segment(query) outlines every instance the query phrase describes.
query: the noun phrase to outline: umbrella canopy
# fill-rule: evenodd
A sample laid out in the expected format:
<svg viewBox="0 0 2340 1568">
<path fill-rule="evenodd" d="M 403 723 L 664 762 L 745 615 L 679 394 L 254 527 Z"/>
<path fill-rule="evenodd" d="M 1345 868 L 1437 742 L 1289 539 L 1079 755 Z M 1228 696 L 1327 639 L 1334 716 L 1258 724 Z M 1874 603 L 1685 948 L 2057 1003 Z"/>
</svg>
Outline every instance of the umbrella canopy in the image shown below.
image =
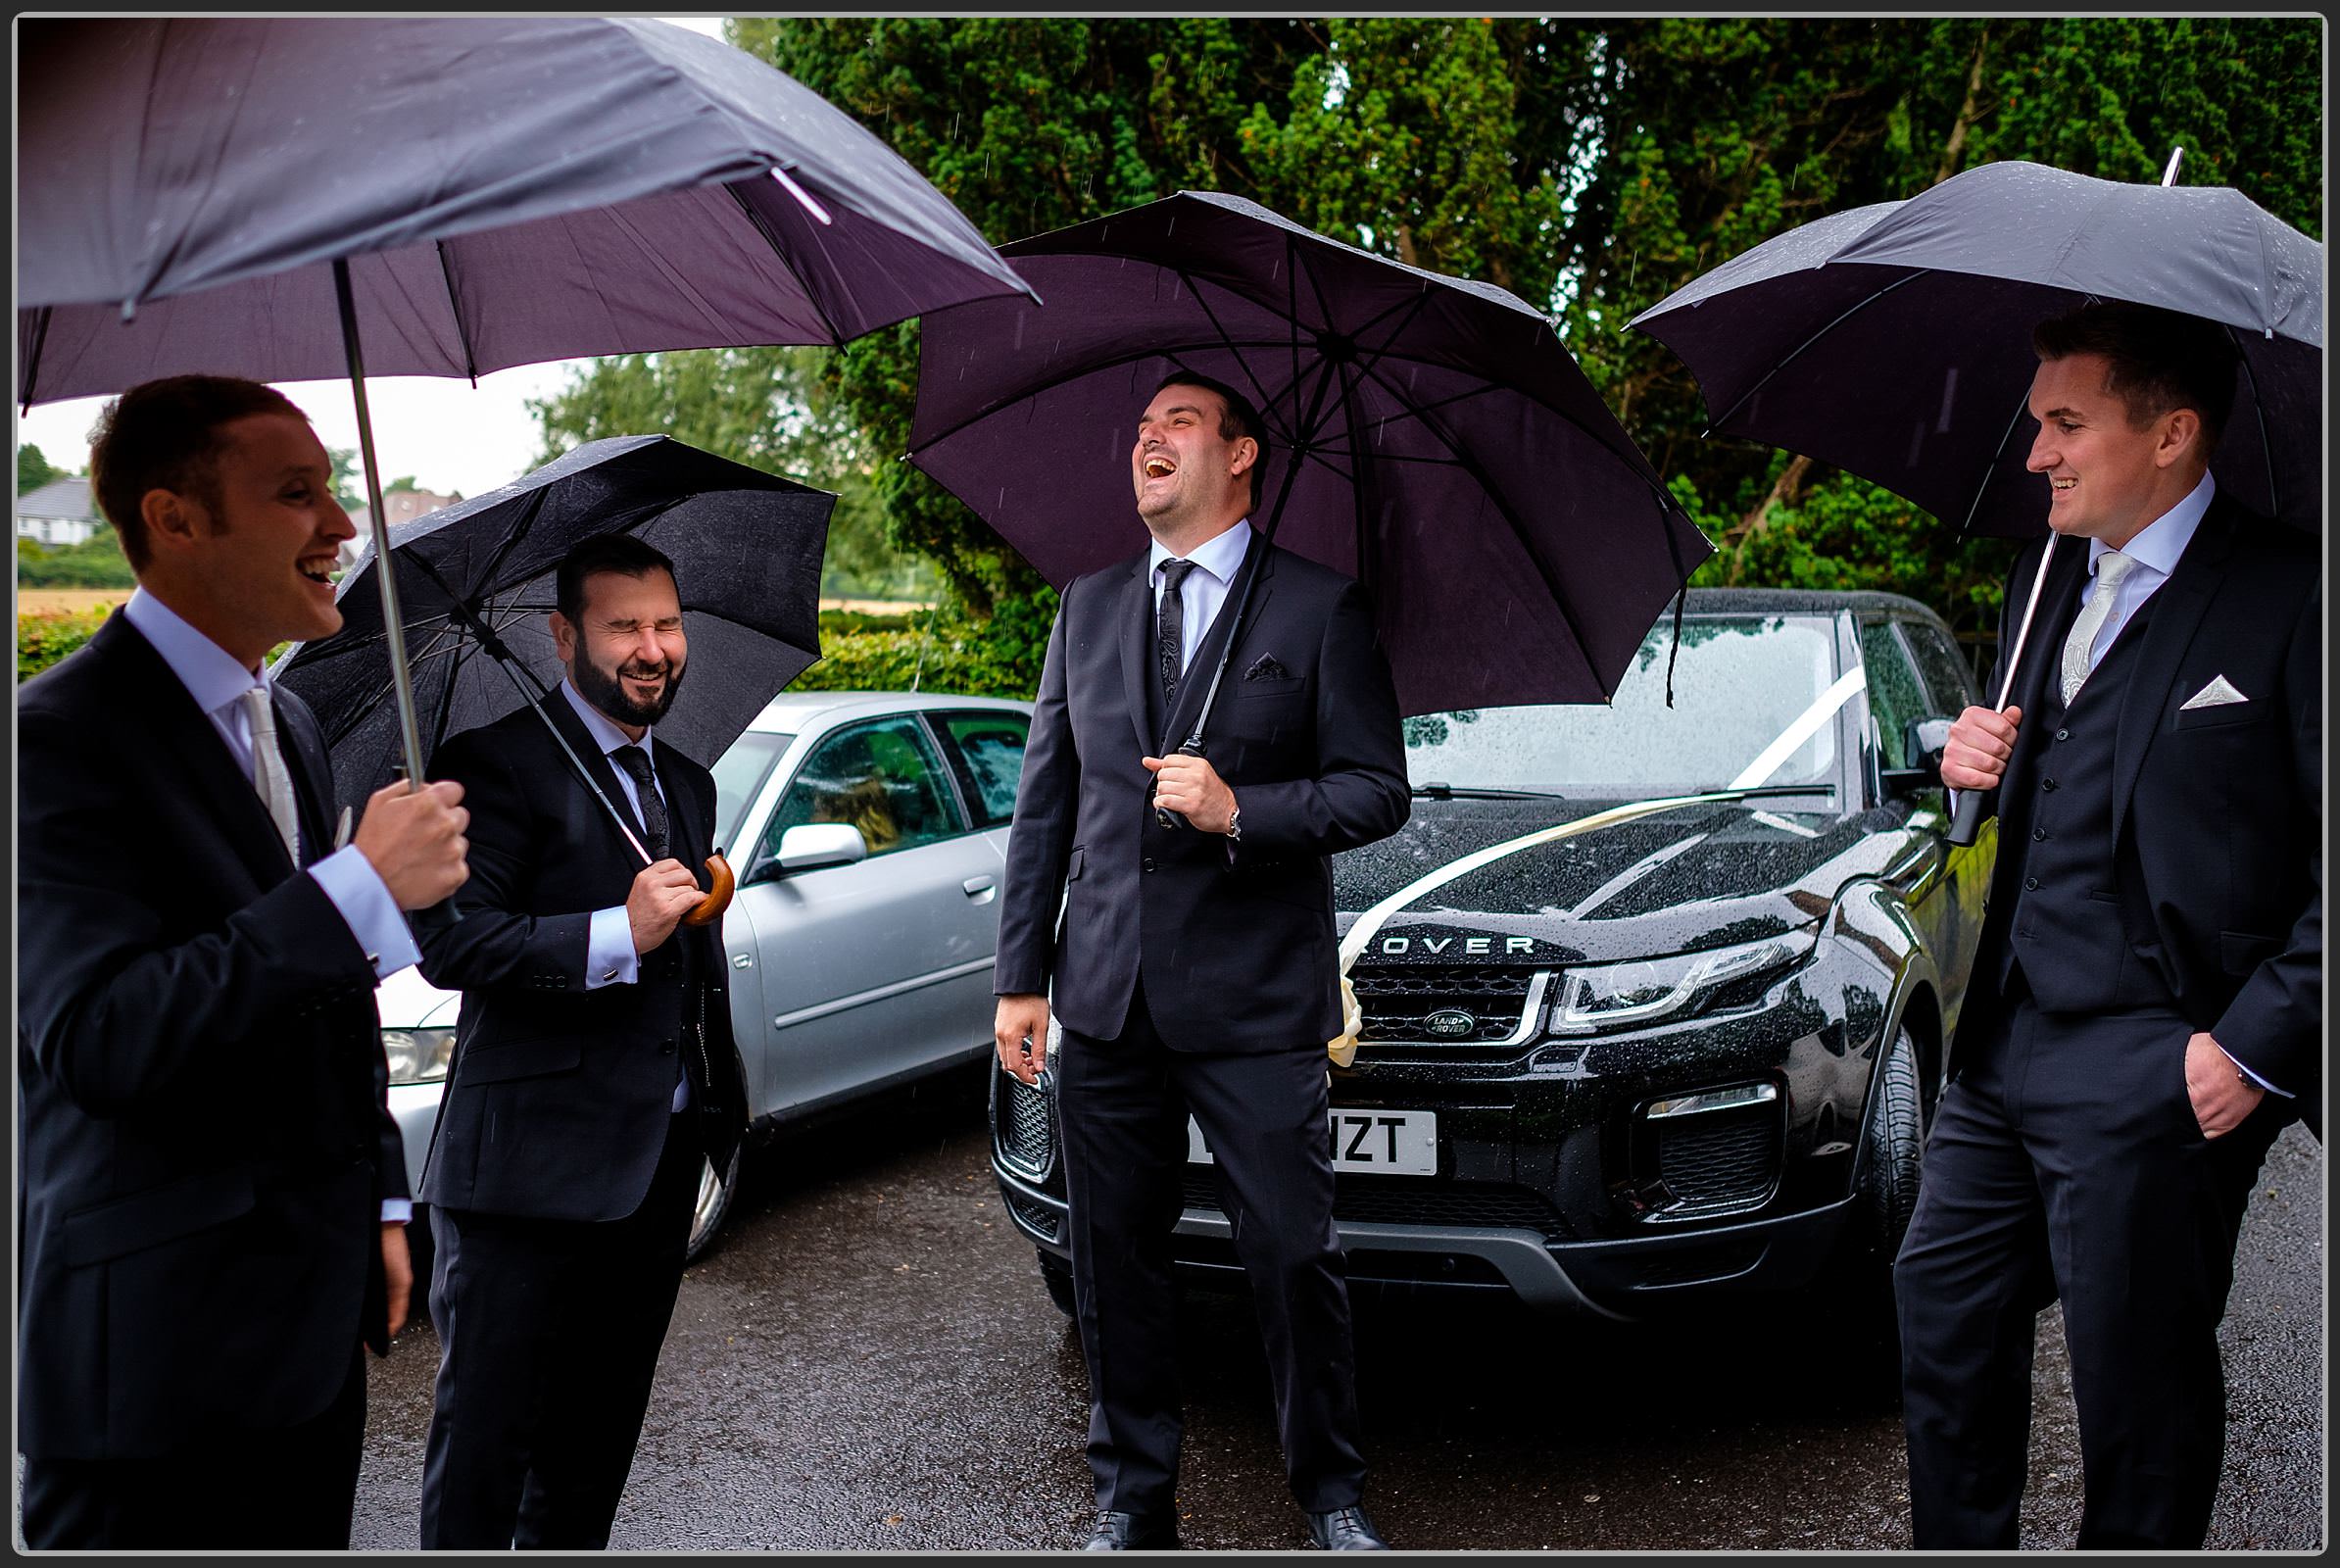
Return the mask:
<svg viewBox="0 0 2340 1568">
<path fill-rule="evenodd" d="M 1796 451 L 1876 481 L 1970 534 L 2033 538 L 2046 532 L 2046 483 L 2025 470 L 2031 425 L 2024 406 L 2037 362 L 2029 343 L 2033 324 L 2093 298 L 2164 307 L 2224 324 L 2243 357 L 2236 401 L 2213 466 L 2218 485 L 2250 508 L 2306 529 L 2321 529 L 2322 247 L 2231 189 L 2119 183 L 2020 161 L 1973 168 L 1910 199 L 1837 213 L 1764 242 L 1684 285 L 1630 323 L 1670 347 L 1696 375 L 1714 428 Z"/>
<path fill-rule="evenodd" d="M 630 531 L 674 561 L 689 646 L 685 676 L 658 738 L 710 766 L 771 698 L 818 658 L 818 585 L 833 495 L 754 469 L 662 436 L 623 436 L 590 442 L 512 483 L 391 530 L 425 760 L 448 735 L 492 721 L 523 705 L 523 690 L 482 644 L 487 628 L 543 691 L 562 675 L 545 617 L 555 607 L 555 568 L 569 547 L 592 535 Z M 380 568 L 370 550 L 336 590 L 346 622 L 333 636 L 290 648 L 271 674 L 313 707 L 328 741 L 340 802 L 359 810 L 403 758 L 378 596 L 364 579 Z"/>
<path fill-rule="evenodd" d="M 646 18 L 349 18 L 25 20 L 20 26 L 19 210 L 20 402 L 112 393 L 153 377 L 194 370 L 275 381 L 342 376 L 347 368 L 330 262 L 349 257 L 358 322 L 374 374 L 471 375 L 543 360 L 701 347 L 837 343 L 942 305 L 1029 290 L 949 201 L 868 130 L 782 73 L 722 42 Z"/>
<path fill-rule="evenodd" d="M 1371 589 L 1403 711 L 1607 699 L 1662 608 L 1711 550 L 1585 379 L 1544 316 L 1503 289 L 1413 269 L 1320 235 L 1240 197 L 1192 191 L 1002 248 L 1049 304 L 994 298 L 926 318 L 910 459 L 975 510 L 1041 573 L 1058 585 L 1146 546 L 1128 470 L 1138 418 L 1159 380 L 1174 368 L 1209 375 L 1243 391 L 1259 409 L 1270 435 L 1263 518 L 1280 544 L 1363 580 Z"/>
</svg>

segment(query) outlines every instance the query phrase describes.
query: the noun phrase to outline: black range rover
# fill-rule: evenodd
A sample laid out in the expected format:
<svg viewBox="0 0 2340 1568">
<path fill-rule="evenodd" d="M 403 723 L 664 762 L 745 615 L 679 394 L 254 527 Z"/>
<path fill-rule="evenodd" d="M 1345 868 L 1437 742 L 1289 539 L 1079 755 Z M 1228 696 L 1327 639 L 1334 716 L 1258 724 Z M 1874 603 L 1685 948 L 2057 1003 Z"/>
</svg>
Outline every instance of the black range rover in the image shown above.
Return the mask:
<svg viewBox="0 0 2340 1568">
<path fill-rule="evenodd" d="M 1734 1291 L 1794 1289 L 1845 1269 L 1877 1291 L 1916 1198 L 1920 1155 L 1977 941 L 1996 823 L 1969 850 L 1950 849 L 1937 754 L 1949 717 L 1977 699 L 1972 674 L 1942 621 L 1917 602 L 1880 594 L 1700 589 L 1688 594 L 1670 709 L 1663 703 L 1673 617 L 1653 629 L 1611 704 L 1452 711 L 1405 720 L 1414 811 L 1397 836 L 1334 860 L 1335 901 L 1365 1023 L 1352 1066 L 1332 1071 L 1338 1222 L 1352 1282 L 1508 1293 L 1536 1307 L 1634 1319 Z M 1070 1310 L 1054 1109 L 1047 1091 L 993 1073 L 994 1166 L 1013 1221 L 1035 1244 L 1050 1295 Z M 1194 1131 L 1177 1255 L 1190 1273 L 1238 1272 L 1206 1150 Z"/>
</svg>

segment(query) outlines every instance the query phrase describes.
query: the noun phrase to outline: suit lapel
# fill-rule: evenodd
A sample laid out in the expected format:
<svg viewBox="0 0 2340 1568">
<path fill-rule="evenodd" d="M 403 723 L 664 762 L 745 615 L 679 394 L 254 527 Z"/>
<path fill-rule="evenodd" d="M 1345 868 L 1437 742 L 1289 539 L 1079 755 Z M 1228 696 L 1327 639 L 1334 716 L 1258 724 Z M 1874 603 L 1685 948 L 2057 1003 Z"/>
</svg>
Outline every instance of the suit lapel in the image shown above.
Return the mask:
<svg viewBox="0 0 2340 1568">
<path fill-rule="evenodd" d="M 2147 749 L 2160 726 L 2161 715 L 2180 662 L 2206 612 L 2220 577 L 2219 568 L 2233 542 L 2234 520 L 2221 502 L 2207 513 L 2168 581 L 2155 593 L 2136 659 L 2124 687 L 2118 717 L 2113 778 L 2113 833 L 2117 843 Z"/>
<path fill-rule="evenodd" d="M 271 690 L 280 743 L 294 787 L 304 864 L 333 853 L 331 830 L 325 818 L 333 800 L 329 756 L 307 706 L 290 693 Z"/>
<path fill-rule="evenodd" d="M 92 639 L 92 651 L 103 650 L 120 667 L 117 720 L 156 756 L 176 761 L 183 801 L 214 820 L 261 888 L 281 882 L 292 868 L 275 825 L 253 784 L 242 773 L 221 735 L 152 644 L 118 612 Z"/>
<path fill-rule="evenodd" d="M 1129 566 L 1127 579 L 1117 601 L 1122 674 L 1125 682 L 1126 706 L 1144 756 L 1152 756 L 1157 738 L 1147 732 L 1153 707 L 1148 653 L 1153 615 L 1151 588 L 1146 567 L 1148 554 L 1141 553 Z"/>
<path fill-rule="evenodd" d="M 540 705 L 587 770 L 602 793 L 626 822 L 628 829 L 639 841 L 646 831 L 637 813 L 628 810 L 626 794 L 616 768 L 557 688 L 553 696 Z M 625 844 L 611 826 L 610 833 L 619 858 L 627 863 L 639 863 L 632 847 Z M 576 782 L 565 759 L 558 759 L 560 773 Z M 599 802 L 589 802 L 594 816 L 608 818 Z"/>
<path fill-rule="evenodd" d="M 2023 653 L 2024 662 L 2008 701 L 2027 714 L 2037 711 L 2050 688 L 2051 675 L 2061 670 L 2062 643 L 2071 626 L 2080 588 L 2087 575 L 2088 547 L 2084 538 L 2064 544 L 2062 535 L 2051 535 L 2048 545 L 2056 551 Z M 2014 575 L 2027 596 L 2028 572 L 2019 571 Z"/>
<path fill-rule="evenodd" d="M 692 791 L 675 775 L 671 763 L 680 755 L 662 743 L 655 745 L 656 771 L 669 815 L 670 854 L 695 870 L 710 851 L 711 825 L 699 820 L 697 803 Z"/>
</svg>

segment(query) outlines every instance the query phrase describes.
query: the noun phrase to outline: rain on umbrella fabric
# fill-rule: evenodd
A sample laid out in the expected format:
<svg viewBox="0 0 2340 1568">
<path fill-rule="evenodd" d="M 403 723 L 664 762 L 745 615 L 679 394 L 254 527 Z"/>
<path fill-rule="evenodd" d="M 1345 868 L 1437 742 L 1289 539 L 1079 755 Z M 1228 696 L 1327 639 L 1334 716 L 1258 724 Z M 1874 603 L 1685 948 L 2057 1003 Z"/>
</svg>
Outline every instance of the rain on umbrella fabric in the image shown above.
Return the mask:
<svg viewBox="0 0 2340 1568">
<path fill-rule="evenodd" d="M 1048 303 L 990 299 L 925 318 L 911 460 L 972 508 L 1048 579 L 1056 585 L 1141 550 L 1148 538 L 1133 503 L 1128 464 L 1138 417 L 1158 381 L 1175 367 L 1226 381 L 1260 407 L 1272 446 L 1258 524 L 1275 521 L 1277 543 L 1363 580 L 1371 590 L 1404 711 L 1607 698 L 1661 612 L 1712 547 L 1681 513 L 1540 314 L 1503 289 L 1413 269 L 1318 234 L 1240 197 L 1188 192 L 1001 248 Z M 1311 447 L 1294 467 L 1295 432 Z"/>
<path fill-rule="evenodd" d="M 657 738 L 710 766 L 773 696 L 819 658 L 817 587 L 834 495 L 736 464 L 663 436 L 625 436 L 589 442 L 512 483 L 393 529 L 393 552 L 425 760 L 446 736 L 494 720 L 521 707 L 523 695 L 455 606 L 467 605 L 547 689 L 563 677 L 545 618 L 555 607 L 555 567 L 572 544 L 596 534 L 630 531 L 674 561 L 689 647 L 684 678 Z M 389 781 L 402 751 L 383 642 L 379 597 L 368 576 L 379 564 L 370 551 L 336 590 L 346 623 L 331 637 L 294 646 L 272 666 L 273 677 L 311 705 L 331 750 L 339 804 L 361 809 L 371 791 Z"/>
<path fill-rule="evenodd" d="M 1630 323 L 1672 349 L 1695 374 L 1715 429 L 1799 452 L 1883 485 L 1968 534 L 2032 538 L 2046 533 L 2044 482 L 2024 470 L 2033 426 L 2024 406 L 2037 360 L 2029 344 L 2033 324 L 2094 297 L 2169 308 L 2225 324 L 2243 359 L 2235 405 L 2212 467 L 2219 487 L 2251 509 L 2312 531 L 2321 529 L 2322 247 L 2230 188 L 2130 184 L 2015 161 L 1978 166 L 1908 199 L 1836 213 L 1763 242 L 1689 282 Z"/>
<path fill-rule="evenodd" d="M 24 403 L 117 392 L 146 379 L 192 370 L 282 382 L 347 374 L 329 262 L 349 256 L 368 372 L 471 376 L 547 360 L 717 346 L 834 344 L 946 304 L 1029 290 L 950 202 L 875 135 L 786 74 L 722 42 L 646 18 L 28 19 L 20 24 L 18 400 Z"/>
</svg>

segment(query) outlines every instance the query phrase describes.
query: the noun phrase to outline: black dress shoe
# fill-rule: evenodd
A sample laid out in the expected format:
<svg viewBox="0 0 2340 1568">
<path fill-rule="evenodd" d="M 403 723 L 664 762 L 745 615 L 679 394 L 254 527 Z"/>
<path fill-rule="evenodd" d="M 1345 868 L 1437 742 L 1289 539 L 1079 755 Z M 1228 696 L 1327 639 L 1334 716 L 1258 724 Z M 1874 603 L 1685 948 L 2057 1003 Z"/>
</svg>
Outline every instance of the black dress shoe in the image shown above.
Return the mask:
<svg viewBox="0 0 2340 1568">
<path fill-rule="evenodd" d="M 1360 1506 L 1308 1513 L 1309 1530 L 1318 1546 L 1328 1550 L 1387 1550 L 1390 1549 Z"/>
<path fill-rule="evenodd" d="M 1104 1510 L 1098 1512 L 1083 1549 L 1092 1550 L 1169 1550 L 1182 1548 L 1174 1524 L 1168 1520 L 1118 1511 Z"/>
</svg>

